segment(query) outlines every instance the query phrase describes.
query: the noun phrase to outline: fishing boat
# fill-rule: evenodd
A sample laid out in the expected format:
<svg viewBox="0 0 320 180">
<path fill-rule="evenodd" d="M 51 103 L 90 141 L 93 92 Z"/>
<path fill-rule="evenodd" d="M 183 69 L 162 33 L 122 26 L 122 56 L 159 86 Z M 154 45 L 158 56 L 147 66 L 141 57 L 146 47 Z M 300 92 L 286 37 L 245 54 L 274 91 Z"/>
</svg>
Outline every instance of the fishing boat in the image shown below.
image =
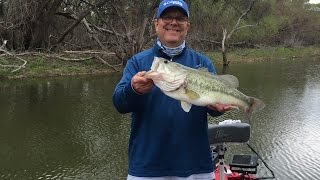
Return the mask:
<svg viewBox="0 0 320 180">
<path fill-rule="evenodd" d="M 209 141 L 211 146 L 211 150 L 212 158 L 215 164 L 214 171 L 214 180 L 249 180 L 270 179 L 274 179 L 275 177 L 273 172 L 266 163 L 261 157 L 248 143 L 251 133 L 251 128 L 249 124 L 239 122 L 239 120 L 226 120 L 218 125 L 208 124 L 208 133 Z M 253 154 L 232 154 L 229 163 L 225 163 L 225 153 L 227 149 L 225 144 L 247 144 Z M 265 166 L 268 170 L 270 172 L 271 176 L 258 177 L 256 176 L 258 169 L 259 162 Z"/>
</svg>

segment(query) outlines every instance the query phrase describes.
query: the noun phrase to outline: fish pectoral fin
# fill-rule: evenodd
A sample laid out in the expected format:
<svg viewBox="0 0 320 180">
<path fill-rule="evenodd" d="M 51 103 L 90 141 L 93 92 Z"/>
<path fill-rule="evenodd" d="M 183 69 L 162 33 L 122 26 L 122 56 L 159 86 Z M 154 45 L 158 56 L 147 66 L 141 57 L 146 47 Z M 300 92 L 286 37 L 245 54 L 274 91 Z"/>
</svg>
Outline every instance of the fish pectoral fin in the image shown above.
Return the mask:
<svg viewBox="0 0 320 180">
<path fill-rule="evenodd" d="M 185 89 L 185 93 L 190 99 L 194 100 L 199 98 L 201 96 L 199 94 L 191 90 Z"/>
<path fill-rule="evenodd" d="M 189 112 L 192 106 L 192 104 L 184 101 L 181 101 L 181 105 L 182 109 L 186 112 Z"/>
</svg>

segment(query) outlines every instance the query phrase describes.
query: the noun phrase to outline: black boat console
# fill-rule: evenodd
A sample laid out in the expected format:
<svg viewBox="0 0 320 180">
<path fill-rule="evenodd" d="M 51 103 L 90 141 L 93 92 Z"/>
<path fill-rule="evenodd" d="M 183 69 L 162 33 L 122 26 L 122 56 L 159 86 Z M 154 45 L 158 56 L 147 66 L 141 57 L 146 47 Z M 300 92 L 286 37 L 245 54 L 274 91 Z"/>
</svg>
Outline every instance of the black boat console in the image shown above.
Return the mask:
<svg viewBox="0 0 320 180">
<path fill-rule="evenodd" d="M 215 125 L 209 124 L 208 127 L 208 131 L 209 143 L 213 145 L 215 145 L 225 143 L 244 143 L 249 141 L 250 137 L 250 125 L 246 123 L 236 123 L 232 124 Z"/>
<path fill-rule="evenodd" d="M 226 124 L 216 125 L 208 124 L 208 131 L 209 143 L 215 146 L 215 148 L 211 149 L 212 153 L 212 158 L 215 163 L 220 162 L 217 166 L 219 169 L 219 173 L 220 179 L 224 179 L 224 177 L 227 172 L 225 171 L 224 156 L 226 149 L 224 146 L 227 143 L 235 143 L 233 144 L 241 143 L 245 143 L 249 141 L 251 132 L 250 125 L 246 123 L 234 123 L 230 124 Z M 231 162 L 229 163 L 229 167 L 232 172 L 236 172 L 244 174 L 257 174 L 258 158 L 256 155 L 246 155 L 242 154 L 240 155 L 232 155 Z"/>
</svg>

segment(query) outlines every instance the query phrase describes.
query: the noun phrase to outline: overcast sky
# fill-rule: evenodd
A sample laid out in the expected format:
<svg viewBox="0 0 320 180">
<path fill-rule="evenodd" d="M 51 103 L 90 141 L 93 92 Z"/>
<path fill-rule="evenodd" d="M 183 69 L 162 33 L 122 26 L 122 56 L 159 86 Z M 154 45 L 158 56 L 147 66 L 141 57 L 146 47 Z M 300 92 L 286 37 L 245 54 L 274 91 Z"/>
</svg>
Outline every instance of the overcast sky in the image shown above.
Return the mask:
<svg viewBox="0 0 320 180">
<path fill-rule="evenodd" d="M 317 4 L 320 3 L 320 0 L 309 0 L 309 3 Z"/>
</svg>

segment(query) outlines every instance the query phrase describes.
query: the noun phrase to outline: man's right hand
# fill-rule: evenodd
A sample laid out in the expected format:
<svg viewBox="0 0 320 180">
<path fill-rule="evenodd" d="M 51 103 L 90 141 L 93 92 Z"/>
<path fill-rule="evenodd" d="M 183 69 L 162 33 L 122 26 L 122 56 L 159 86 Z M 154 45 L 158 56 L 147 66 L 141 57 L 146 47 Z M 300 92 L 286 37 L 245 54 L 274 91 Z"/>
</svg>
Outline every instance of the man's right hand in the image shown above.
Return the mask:
<svg viewBox="0 0 320 180">
<path fill-rule="evenodd" d="M 215 103 L 217 104 L 207 105 L 207 106 L 209 109 L 223 113 L 232 109 L 239 109 L 238 107 L 231 105 L 225 104 Z"/>
<path fill-rule="evenodd" d="M 143 71 L 139 72 L 135 75 L 132 77 L 131 81 L 131 85 L 134 90 L 138 93 L 140 94 L 144 94 L 150 92 L 153 86 L 154 86 L 154 82 L 150 79 L 143 77 L 146 72 L 147 71 Z"/>
</svg>

